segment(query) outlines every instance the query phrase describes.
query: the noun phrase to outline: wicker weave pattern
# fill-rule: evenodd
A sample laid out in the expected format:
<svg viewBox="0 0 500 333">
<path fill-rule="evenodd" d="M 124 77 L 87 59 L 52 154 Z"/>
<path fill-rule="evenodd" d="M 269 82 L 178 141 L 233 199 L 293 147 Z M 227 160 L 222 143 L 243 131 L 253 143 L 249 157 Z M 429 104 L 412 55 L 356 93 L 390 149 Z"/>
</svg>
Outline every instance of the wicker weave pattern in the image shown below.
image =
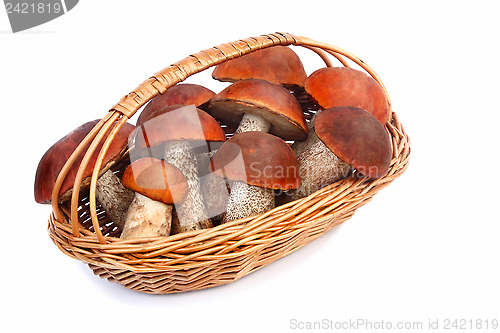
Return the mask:
<svg viewBox="0 0 500 333">
<path fill-rule="evenodd" d="M 89 225 L 84 227 L 80 223 L 82 216 L 82 200 L 76 190 L 70 203 L 59 205 L 54 203 L 48 227 L 49 235 L 62 252 L 89 265 L 96 275 L 121 284 L 128 288 L 148 293 L 164 294 L 208 288 L 234 281 L 300 248 L 351 217 L 357 209 L 369 201 L 377 193 L 405 171 L 409 163 L 410 141 L 396 115 L 392 112 L 392 122 L 385 127 L 392 139 L 393 156 L 388 174 L 380 179 L 371 179 L 356 175 L 326 187 L 308 197 L 278 207 L 262 215 L 234 221 L 209 229 L 170 236 L 147 239 L 124 240 L 114 237 L 112 228 L 108 228 L 99 215 L 99 208 L 96 204 L 95 189 L 100 163 L 110 142 L 121 125 L 149 100 L 192 75 L 224 61 L 259 49 L 276 45 L 297 45 L 306 47 L 317 53 L 330 66 L 329 54 L 349 66 L 344 56 L 361 66 L 381 84 L 380 79 L 364 62 L 343 50 L 305 38 L 283 33 L 276 33 L 216 46 L 192 55 L 162 70 L 144 82 L 135 90 L 122 98 L 110 111 L 82 143 L 92 142 L 86 154 L 92 154 L 99 141 L 106 140 L 95 168 L 88 199 L 90 210 Z M 55 196 L 65 176 L 64 168 L 54 189 Z M 107 138 L 103 135 L 117 119 L 118 123 Z M 80 147 L 75 150 L 75 155 L 82 151 Z M 75 189 L 80 186 L 77 178 Z M 71 157 L 66 165 L 73 163 Z"/>
</svg>

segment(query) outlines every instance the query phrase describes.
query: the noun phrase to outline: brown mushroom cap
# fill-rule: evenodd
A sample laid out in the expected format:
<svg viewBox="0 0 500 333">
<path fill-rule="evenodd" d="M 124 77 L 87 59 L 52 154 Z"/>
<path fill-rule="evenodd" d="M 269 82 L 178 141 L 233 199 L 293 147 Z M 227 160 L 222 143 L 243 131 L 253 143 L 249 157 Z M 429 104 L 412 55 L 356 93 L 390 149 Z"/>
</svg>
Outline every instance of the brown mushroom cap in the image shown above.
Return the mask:
<svg viewBox="0 0 500 333">
<path fill-rule="evenodd" d="M 137 121 L 136 126 L 140 126 L 141 125 L 149 120 L 168 112 L 169 112 L 183 107 L 187 105 L 179 104 L 175 104 L 167 106 L 159 109 L 150 109 L 150 112 L 146 113 L 141 113 L 139 118 Z"/>
<path fill-rule="evenodd" d="M 151 114 L 168 106 L 175 105 L 194 105 L 198 107 L 202 106 L 208 103 L 215 94 L 213 91 L 200 85 L 184 83 L 175 85 L 166 90 L 164 94 L 157 96 L 151 100 L 140 114 L 136 124 L 138 126 L 153 117 Z"/>
<path fill-rule="evenodd" d="M 314 126 L 317 135 L 336 156 L 345 162 L 350 164 L 362 174 L 371 178 L 378 178 L 384 176 L 388 171 L 390 165 L 392 154 L 392 146 L 388 135 L 383 125 L 372 115 L 366 111 L 355 107 L 344 106 L 331 108 L 323 111 L 316 116 Z"/>
<path fill-rule="evenodd" d="M 213 157 L 213 172 L 219 177 L 241 182 L 260 187 L 287 190 L 298 188 L 300 185 L 300 177 L 298 173 L 298 166 L 296 158 L 293 152 L 287 143 L 281 139 L 273 135 L 263 132 L 244 132 L 235 135 L 222 145 Z"/>
<path fill-rule="evenodd" d="M 188 188 L 187 180 L 180 170 L 171 164 L 159 159 L 149 157 L 145 157 L 135 161 L 126 168 L 122 177 L 122 182 L 124 186 L 153 200 L 162 202 L 166 204 L 172 204 L 182 202 L 185 198 L 187 194 Z"/>
<path fill-rule="evenodd" d="M 341 67 L 331 67 L 320 69 L 312 73 L 306 81 L 305 86 L 306 91 L 321 107 L 326 109 L 337 106 L 351 106 L 363 109 L 372 114 L 384 125 L 389 121 L 389 104 L 382 86 L 374 79 L 370 76 L 360 71 L 351 68 Z"/>
<path fill-rule="evenodd" d="M 192 106 L 184 106 L 157 116 L 147 121 L 136 129 L 135 144 L 135 149 L 143 149 L 147 147 L 156 147 L 168 141 L 180 141 L 184 140 L 191 141 L 225 141 L 226 139 L 224 131 L 216 120 L 207 113 Z"/>
<path fill-rule="evenodd" d="M 80 143 L 98 122 L 100 120 L 95 120 L 86 123 L 80 126 L 61 139 L 48 149 L 41 159 L 37 168 L 34 186 L 35 199 L 37 203 L 50 203 L 53 189 L 57 178 L 64 165 L 70 156 Z M 127 146 L 129 136 L 136 127 L 131 124 L 125 123 L 114 138 L 103 160 L 101 174 L 109 169 L 122 154 Z M 59 200 L 62 201 L 69 199 L 79 166 L 88 147 L 88 145 L 74 162 L 62 184 L 59 194 Z M 99 153 L 105 140 L 103 139 L 97 147 L 88 164 L 84 172 L 83 177 L 82 186 L 90 184 L 90 178 Z M 106 135 L 110 133 L 112 126 Z"/>
<path fill-rule="evenodd" d="M 287 47 L 283 46 L 275 46 L 253 52 L 243 56 L 227 61 L 216 66 L 212 74 L 212 78 L 226 82 L 232 82 L 240 80 L 253 78 L 266 80 L 281 85 L 294 85 L 303 87 L 307 76 L 302 63 L 300 59 L 294 51 Z"/>
<path fill-rule="evenodd" d="M 217 118 L 224 120 L 232 125 L 238 125 L 245 113 L 248 113 L 260 116 L 272 124 L 269 132 L 287 140 L 303 140 L 307 137 L 308 131 L 307 125 L 301 108 L 296 99 L 284 88 L 278 85 L 264 80 L 256 79 L 249 79 L 235 82 L 223 90 L 211 100 L 209 108 L 212 115 Z"/>
</svg>

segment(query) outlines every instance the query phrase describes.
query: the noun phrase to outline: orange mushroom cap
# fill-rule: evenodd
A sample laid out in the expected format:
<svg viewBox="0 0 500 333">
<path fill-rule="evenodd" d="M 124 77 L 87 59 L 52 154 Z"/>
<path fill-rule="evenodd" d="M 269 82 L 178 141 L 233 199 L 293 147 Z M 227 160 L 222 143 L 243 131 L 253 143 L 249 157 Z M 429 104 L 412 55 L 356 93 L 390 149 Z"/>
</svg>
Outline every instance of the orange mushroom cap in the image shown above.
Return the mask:
<svg viewBox="0 0 500 333">
<path fill-rule="evenodd" d="M 215 94 L 213 91 L 200 85 L 184 83 L 175 85 L 166 90 L 164 94 L 157 96 L 150 101 L 138 117 L 136 125 L 138 126 L 152 118 L 152 114 L 166 107 L 174 105 L 194 105 L 198 107 L 206 105 Z"/>
<path fill-rule="evenodd" d="M 273 189 L 279 189 L 286 190 L 295 189 L 300 186 L 300 179 L 296 157 L 288 144 L 278 137 L 267 133 L 254 131 L 255 132 L 245 132 L 237 134 L 224 143 L 214 155 L 212 169 L 216 176 L 234 181 L 244 182 L 250 185 Z"/>
<path fill-rule="evenodd" d="M 281 85 L 289 86 L 294 85 L 303 87 L 307 76 L 302 63 L 300 59 L 293 50 L 285 46 L 275 46 L 256 51 L 234 59 L 227 61 L 216 66 L 212 74 L 212 78 L 226 82 L 232 82 L 245 79 L 263 79 Z"/>
<path fill-rule="evenodd" d="M 295 98 L 284 88 L 278 85 L 264 80 L 256 79 L 248 79 L 235 82 L 223 90 L 212 99 L 209 108 L 214 117 L 222 119 L 233 125 L 237 126 L 245 113 L 251 113 L 262 117 L 271 123 L 270 132 L 286 140 L 303 140 L 307 137 L 308 129 L 301 107 Z"/>
<path fill-rule="evenodd" d="M 306 91 L 321 107 L 325 109 L 337 106 L 353 106 L 367 111 L 373 115 L 384 125 L 389 121 L 389 104 L 382 86 L 374 79 L 365 73 L 351 68 L 343 67 L 329 67 L 317 70 L 310 75 L 306 81 L 305 86 Z"/>
<path fill-rule="evenodd" d="M 57 178 L 64 165 L 79 144 L 100 120 L 95 120 L 86 123 L 80 126 L 62 138 L 46 151 L 39 163 L 36 173 L 34 187 L 35 202 L 45 204 L 50 203 L 54 186 Z M 135 126 L 126 122 L 118 131 L 104 157 L 102 164 L 103 168 L 101 172 L 110 168 L 122 154 L 127 147 L 129 135 L 133 132 Z M 60 201 L 64 201 L 68 199 L 73 187 L 78 169 L 88 147 L 88 145 L 77 158 L 69 170 L 62 184 L 59 194 Z M 105 140 L 103 139 L 99 144 L 93 154 L 83 174 L 82 186 L 89 183 L 97 158 Z M 105 134 L 109 134 L 113 127 Z"/>
<path fill-rule="evenodd" d="M 378 178 L 387 174 L 390 165 L 392 154 L 392 148 L 390 139 L 383 125 L 372 115 L 366 111 L 358 108 L 348 106 L 331 108 L 323 111 L 317 115 L 314 121 L 314 127 L 317 135 L 330 150 L 339 158 L 345 162 L 350 164 L 362 174 L 371 178 Z"/>
<path fill-rule="evenodd" d="M 225 141 L 226 139 L 224 131 L 216 120 L 204 111 L 198 109 L 192 106 L 185 106 L 161 114 L 149 120 L 137 127 L 135 137 L 135 149 L 143 149 L 147 147 L 156 147 L 168 141 L 180 141 L 184 140 L 191 141 Z"/>
<path fill-rule="evenodd" d="M 145 157 L 135 161 L 127 167 L 123 174 L 122 179 L 123 186 L 143 195 L 153 200 L 162 202 L 166 204 L 172 204 L 182 202 L 185 198 L 187 194 L 188 188 L 187 180 L 180 170 L 171 164 L 159 159 L 149 157 Z"/>
</svg>

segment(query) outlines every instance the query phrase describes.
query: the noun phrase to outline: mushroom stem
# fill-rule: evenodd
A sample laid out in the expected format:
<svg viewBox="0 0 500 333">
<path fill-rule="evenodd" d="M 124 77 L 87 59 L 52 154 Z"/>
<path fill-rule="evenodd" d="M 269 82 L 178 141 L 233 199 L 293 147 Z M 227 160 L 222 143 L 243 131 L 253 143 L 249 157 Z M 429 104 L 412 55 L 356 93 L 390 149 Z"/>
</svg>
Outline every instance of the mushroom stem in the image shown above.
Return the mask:
<svg viewBox="0 0 500 333">
<path fill-rule="evenodd" d="M 234 134 L 245 132 L 253 131 L 268 132 L 272 123 L 257 115 L 246 113 L 242 118 L 237 129 Z"/>
<path fill-rule="evenodd" d="M 128 209 L 134 198 L 134 192 L 126 188 L 122 185 L 121 180 L 110 170 L 108 170 L 98 178 L 96 186 L 96 196 L 97 200 L 102 206 L 108 215 L 120 230 L 123 230 L 125 223 Z"/>
<path fill-rule="evenodd" d="M 231 192 L 229 196 L 226 212 L 222 222 L 223 223 L 246 217 L 264 213 L 275 207 L 275 202 L 274 191 L 271 189 L 264 188 L 247 184 L 242 182 L 232 182 L 231 187 Z"/>
<path fill-rule="evenodd" d="M 179 225 L 174 224 L 172 227 L 172 233 L 179 233 L 213 227 L 211 220 L 208 218 L 201 193 L 199 176 L 197 171 L 197 167 L 195 155 L 190 145 L 184 141 L 172 141 L 166 145 L 164 157 L 165 161 L 177 167 L 183 173 L 186 178 L 188 186 L 188 192 L 185 200 L 181 203 L 176 205 L 176 209 L 179 220 Z"/>
<path fill-rule="evenodd" d="M 338 158 L 318 137 L 313 128 L 309 133 L 308 139 L 302 142 L 297 142 L 293 144 L 292 148 L 297 157 L 297 161 L 299 166 L 299 174 L 301 178 L 301 184 L 300 189 L 288 191 L 287 194 L 293 201 L 305 197 L 334 182 L 347 177 L 353 170 L 352 166 Z"/>
<path fill-rule="evenodd" d="M 209 217 L 216 221 L 220 221 L 222 218 L 225 212 L 228 201 L 229 195 L 229 190 L 225 179 L 218 177 L 213 173 L 210 173 L 202 179 L 201 186 L 202 194 L 207 212 L 208 217 Z"/>
<path fill-rule="evenodd" d="M 143 195 L 136 192 L 134 198 L 129 208 L 126 221 L 120 238 L 125 239 L 144 237 L 168 236 L 170 234 L 172 218 L 172 205 L 168 205 L 161 202 L 150 199 Z"/>
<path fill-rule="evenodd" d="M 217 150 L 211 150 L 209 145 L 209 151 L 197 155 L 198 172 L 201 177 L 200 185 L 202 198 L 203 198 L 208 218 L 212 219 L 213 222 L 216 223 L 221 221 L 226 208 L 227 202 L 229 195 L 229 188 L 225 179 L 216 176 L 211 170 L 210 164 L 213 156 Z"/>
</svg>

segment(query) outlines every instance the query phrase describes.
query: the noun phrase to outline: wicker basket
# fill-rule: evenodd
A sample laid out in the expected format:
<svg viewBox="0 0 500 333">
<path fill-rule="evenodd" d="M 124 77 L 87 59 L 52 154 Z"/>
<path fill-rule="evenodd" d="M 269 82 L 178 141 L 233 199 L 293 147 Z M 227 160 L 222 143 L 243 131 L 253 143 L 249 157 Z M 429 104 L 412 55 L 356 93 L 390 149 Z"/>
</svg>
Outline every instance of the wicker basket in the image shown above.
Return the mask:
<svg viewBox="0 0 500 333">
<path fill-rule="evenodd" d="M 127 288 L 147 293 L 162 294 L 189 291 L 212 287 L 232 282 L 300 248 L 351 217 L 355 210 L 371 200 L 373 196 L 405 171 L 409 161 L 409 139 L 397 117 L 392 111 L 392 122 L 385 127 L 392 140 L 393 155 L 388 175 L 378 179 L 371 179 L 357 175 L 332 184 L 305 198 L 279 206 L 264 214 L 223 224 L 210 229 L 195 231 L 164 237 L 124 240 L 117 238 L 117 229 L 96 202 L 95 197 L 96 182 L 104 155 L 119 128 L 142 106 L 154 97 L 190 76 L 225 61 L 259 49 L 279 45 L 293 45 L 305 47 L 317 53 L 328 66 L 332 66 L 331 57 L 338 59 L 344 66 L 349 66 L 348 59 L 360 66 L 383 86 L 378 76 L 362 61 L 348 52 L 333 46 L 285 33 L 275 33 L 220 45 L 197 53 L 169 66 L 142 83 L 136 90 L 123 97 L 94 128 L 75 151 L 61 172 L 55 184 L 54 193 L 59 193 L 59 189 L 74 158 L 88 147 L 80 167 L 82 171 L 100 142 L 105 141 L 95 166 L 90 189 L 87 194 L 75 190 L 69 203 L 59 204 L 54 199 L 48 227 L 49 236 L 62 252 L 87 264 L 96 275 L 121 284 Z M 79 189 L 82 178 L 78 174 L 73 188 Z M 125 165 L 117 165 L 115 171 L 119 172 Z M 112 127 L 109 137 L 104 135 Z"/>
</svg>

